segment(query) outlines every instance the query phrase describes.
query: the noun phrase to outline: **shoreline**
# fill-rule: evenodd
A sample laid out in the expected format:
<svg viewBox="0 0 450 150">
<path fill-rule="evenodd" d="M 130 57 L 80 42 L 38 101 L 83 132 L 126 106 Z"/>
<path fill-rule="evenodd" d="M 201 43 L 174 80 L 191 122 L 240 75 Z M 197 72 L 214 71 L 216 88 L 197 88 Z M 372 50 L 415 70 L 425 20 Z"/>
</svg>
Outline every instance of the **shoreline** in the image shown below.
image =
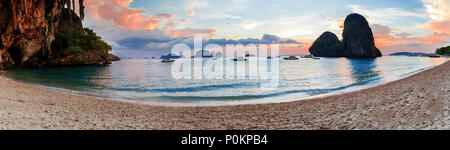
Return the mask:
<svg viewBox="0 0 450 150">
<path fill-rule="evenodd" d="M 178 107 L 149 105 L 141 101 L 132 102 L 57 91 L 31 85 L 0 76 L 0 129 L 311 129 L 450 129 L 448 111 L 450 104 L 450 76 L 450 62 L 448 61 L 443 64 L 409 76 L 405 78 L 369 88 L 324 96 L 308 98 L 291 102 L 234 105 L 228 106 L 208 106 Z"/>
</svg>

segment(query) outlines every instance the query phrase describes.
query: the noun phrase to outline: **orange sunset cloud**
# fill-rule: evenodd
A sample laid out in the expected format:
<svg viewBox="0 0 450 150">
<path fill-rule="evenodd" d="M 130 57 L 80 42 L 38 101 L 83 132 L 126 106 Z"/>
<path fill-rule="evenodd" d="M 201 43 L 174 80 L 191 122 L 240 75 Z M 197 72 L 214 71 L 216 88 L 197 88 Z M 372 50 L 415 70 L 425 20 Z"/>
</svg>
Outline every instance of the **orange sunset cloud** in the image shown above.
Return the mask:
<svg viewBox="0 0 450 150">
<path fill-rule="evenodd" d="M 175 30 L 177 24 L 172 22 L 175 18 L 175 16 L 171 14 L 165 13 L 160 13 L 152 16 L 146 14 L 145 10 L 142 10 L 128 7 L 134 0 L 107 0 L 103 1 L 99 0 L 85 0 L 86 9 L 87 13 L 92 17 L 96 19 L 111 20 L 117 27 L 133 30 L 148 30 L 152 31 L 156 29 L 161 29 L 168 34 L 172 34 L 173 37 L 184 36 L 189 36 L 197 34 L 207 34 L 212 35 L 217 30 L 213 29 L 181 29 Z M 195 11 L 189 10 L 188 12 L 190 16 L 195 15 Z M 190 22 L 190 19 L 184 19 L 180 21 L 184 23 Z"/>
<path fill-rule="evenodd" d="M 188 14 L 189 16 L 193 16 L 197 13 L 192 10 L 188 10 Z"/>
<path fill-rule="evenodd" d="M 99 19 L 112 20 L 118 27 L 125 28 L 135 30 L 153 30 L 157 28 L 164 23 L 158 19 L 167 19 L 169 20 L 174 18 L 173 15 L 167 14 L 158 14 L 154 16 L 149 16 L 145 15 L 145 12 L 146 11 L 132 8 L 129 8 L 129 4 L 134 0 L 112 0 L 108 1 L 86 0 L 86 10 L 93 18 Z"/>
<path fill-rule="evenodd" d="M 181 22 L 186 23 L 190 22 L 190 20 L 188 19 L 182 19 Z"/>
<path fill-rule="evenodd" d="M 429 1 L 425 2 L 427 10 L 430 16 L 430 17 L 434 20 L 422 26 L 426 29 L 439 33 L 443 33 L 450 34 L 450 1 L 442 0 L 436 0 L 434 1 Z"/>
<path fill-rule="evenodd" d="M 434 1 L 425 1 L 424 3 L 430 18 L 433 20 L 422 25 L 421 26 L 423 29 L 434 32 L 433 34 L 423 37 L 419 37 L 411 38 L 394 36 L 400 34 L 393 29 L 388 29 L 388 31 L 378 28 L 374 30 L 374 34 L 376 43 L 379 48 L 386 50 L 402 49 L 423 50 L 419 48 L 427 47 L 430 48 L 437 48 L 445 45 L 445 41 L 450 41 L 450 11 L 448 11 L 450 8 L 450 1 L 438 0 Z"/>
<path fill-rule="evenodd" d="M 171 34 L 172 32 L 173 37 L 184 36 L 192 36 L 196 34 L 200 34 L 215 35 L 213 34 L 217 31 L 214 29 L 198 29 L 186 28 L 188 29 L 172 30 Z"/>
</svg>

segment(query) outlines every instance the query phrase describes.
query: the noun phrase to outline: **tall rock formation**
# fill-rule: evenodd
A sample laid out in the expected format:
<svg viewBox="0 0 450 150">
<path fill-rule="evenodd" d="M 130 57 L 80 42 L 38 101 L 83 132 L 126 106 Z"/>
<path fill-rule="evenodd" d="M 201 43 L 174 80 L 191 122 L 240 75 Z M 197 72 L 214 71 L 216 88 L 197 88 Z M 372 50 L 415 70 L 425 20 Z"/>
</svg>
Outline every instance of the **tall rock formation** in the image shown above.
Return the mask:
<svg viewBox="0 0 450 150">
<path fill-rule="evenodd" d="M 363 16 L 359 14 L 354 13 L 347 16 L 344 23 L 343 41 L 345 52 L 345 56 L 350 57 L 381 57 L 382 55 L 379 49 L 375 45 L 373 34 L 368 22 Z"/>
<path fill-rule="evenodd" d="M 323 57 L 381 57 L 382 55 L 379 49 L 375 47 L 375 44 L 373 34 L 368 22 L 364 17 L 358 14 L 354 13 L 347 16 L 344 23 L 343 39 L 341 43 L 336 35 L 328 31 L 322 34 L 312 45 L 309 50 L 311 54 L 316 56 Z"/>
<path fill-rule="evenodd" d="M 343 56 L 344 52 L 343 45 L 339 39 L 334 33 L 327 31 L 326 31 L 317 39 L 309 49 L 311 54 L 318 57 L 339 57 Z"/>
<path fill-rule="evenodd" d="M 80 5 L 80 13 L 81 19 L 74 11 L 75 6 L 72 7 L 76 0 L 0 0 L 0 68 L 5 68 L 21 66 L 39 66 L 49 64 L 50 61 L 55 63 L 50 65 L 60 65 L 55 60 L 67 57 L 59 54 L 64 50 L 60 49 L 53 49 L 52 44 L 55 40 L 55 33 L 61 32 L 64 33 L 69 33 L 75 30 L 84 30 L 81 23 L 84 16 L 84 6 Z M 102 52 L 104 53 L 99 53 L 100 56 L 105 57 L 110 54 Z M 99 64 L 107 62 L 109 60 L 101 60 L 104 62 L 94 62 Z M 78 0 L 79 4 L 83 4 L 83 0 Z M 85 60 L 76 60 L 80 62 Z"/>
</svg>

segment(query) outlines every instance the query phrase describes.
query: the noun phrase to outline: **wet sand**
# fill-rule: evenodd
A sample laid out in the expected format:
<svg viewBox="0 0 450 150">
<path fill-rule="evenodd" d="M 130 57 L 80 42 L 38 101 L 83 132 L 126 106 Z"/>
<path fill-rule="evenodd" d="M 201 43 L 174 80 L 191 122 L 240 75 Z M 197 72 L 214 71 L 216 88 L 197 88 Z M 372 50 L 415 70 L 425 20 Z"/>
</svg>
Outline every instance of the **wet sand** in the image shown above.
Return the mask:
<svg viewBox="0 0 450 150">
<path fill-rule="evenodd" d="M 8 79 L 0 76 L 0 129 L 120 129 L 219 129 L 317 129 L 322 130 L 343 129 L 347 130 L 352 129 L 450 129 L 450 61 L 442 65 L 406 78 L 383 85 L 359 91 L 326 97 L 283 103 L 209 107 L 169 107 L 117 101 L 108 99 L 68 93 L 46 89 Z"/>
</svg>

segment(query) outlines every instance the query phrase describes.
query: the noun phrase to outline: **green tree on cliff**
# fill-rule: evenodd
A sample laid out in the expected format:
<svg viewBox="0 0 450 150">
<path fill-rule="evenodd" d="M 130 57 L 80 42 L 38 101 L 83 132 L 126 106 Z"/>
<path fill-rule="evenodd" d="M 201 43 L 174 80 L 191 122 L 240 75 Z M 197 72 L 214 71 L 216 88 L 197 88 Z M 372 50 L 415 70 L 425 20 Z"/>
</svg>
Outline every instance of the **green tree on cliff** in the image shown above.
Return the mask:
<svg viewBox="0 0 450 150">
<path fill-rule="evenodd" d="M 436 54 L 441 55 L 446 55 L 450 54 L 450 46 L 446 46 L 448 47 L 443 47 L 436 50 Z"/>
<path fill-rule="evenodd" d="M 84 30 L 75 30 L 71 32 L 67 33 L 63 33 L 59 32 L 55 34 L 55 40 L 53 43 L 52 48 L 56 50 L 62 50 L 62 54 L 65 55 L 74 55 L 83 53 L 87 51 L 101 51 L 105 53 L 108 53 L 112 48 L 107 43 L 103 41 L 101 37 L 97 36 L 97 35 L 93 30 L 86 28 L 82 29 Z"/>
</svg>

